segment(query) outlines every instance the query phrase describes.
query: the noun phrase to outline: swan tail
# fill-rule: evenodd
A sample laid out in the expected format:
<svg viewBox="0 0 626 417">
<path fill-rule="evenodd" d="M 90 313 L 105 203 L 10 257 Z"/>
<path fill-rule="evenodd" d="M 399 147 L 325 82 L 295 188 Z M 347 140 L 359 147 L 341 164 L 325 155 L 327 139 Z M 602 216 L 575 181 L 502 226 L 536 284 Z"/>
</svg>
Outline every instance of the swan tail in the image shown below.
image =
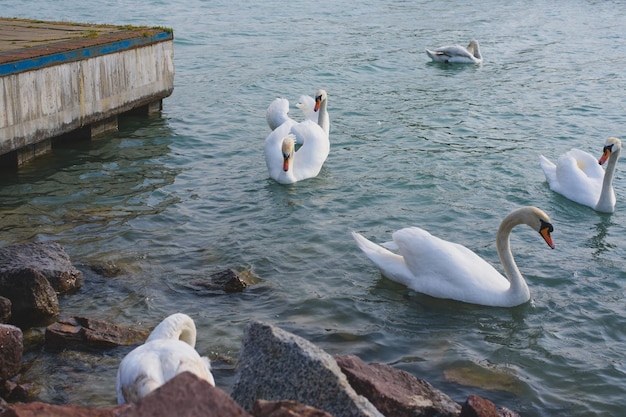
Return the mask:
<svg viewBox="0 0 626 417">
<path fill-rule="evenodd" d="M 551 185 L 555 184 L 557 179 L 556 176 L 556 165 L 541 154 L 539 157 L 541 167 L 548 182 Z"/>
<path fill-rule="evenodd" d="M 410 283 L 411 274 L 406 265 L 403 257 L 390 251 L 383 247 L 370 241 L 358 233 L 352 231 L 352 235 L 359 247 L 364 253 L 381 271 L 384 276 L 396 282 L 406 285 Z"/>
</svg>

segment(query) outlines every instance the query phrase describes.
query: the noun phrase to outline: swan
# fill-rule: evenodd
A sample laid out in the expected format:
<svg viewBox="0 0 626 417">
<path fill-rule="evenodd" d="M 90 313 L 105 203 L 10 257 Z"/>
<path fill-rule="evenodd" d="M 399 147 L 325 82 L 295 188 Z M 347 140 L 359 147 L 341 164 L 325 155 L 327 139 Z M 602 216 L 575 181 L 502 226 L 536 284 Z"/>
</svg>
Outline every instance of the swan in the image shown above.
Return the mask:
<svg viewBox="0 0 626 417">
<path fill-rule="evenodd" d="M 297 122 L 289 117 L 289 101 L 284 98 L 276 98 L 271 102 L 266 111 L 266 120 L 271 130 L 274 130 L 281 125 L 286 122 L 294 124 Z M 318 124 L 318 117 L 319 113 L 315 110 L 316 101 L 313 97 L 306 95 L 301 95 L 295 106 L 302 111 L 305 120 L 311 120 Z"/>
<path fill-rule="evenodd" d="M 440 47 L 434 50 L 426 49 L 426 53 L 434 62 L 449 63 L 461 63 L 480 64 L 483 60 L 480 50 L 479 43 L 475 40 L 471 40 L 467 48 L 459 45 L 447 46 Z"/>
<path fill-rule="evenodd" d="M 597 211 L 607 213 L 613 213 L 615 209 L 616 198 L 612 183 L 616 166 L 621 150 L 621 142 L 618 138 L 612 137 L 606 140 L 601 158 L 597 160 L 588 153 L 577 149 L 573 149 L 560 156 L 557 161 L 556 165 L 540 154 L 540 163 L 550 188 L 554 191 L 577 203 L 590 207 Z M 601 166 L 608 160 L 606 172 Z"/>
<path fill-rule="evenodd" d="M 177 313 L 166 317 L 151 333 L 144 344 L 136 348 L 126 355 L 119 365 L 117 376 L 117 394 L 118 404 L 134 403 L 178 374 L 187 371 L 191 372 L 215 386 L 215 382 L 210 370 L 210 362 L 208 358 L 200 356 L 194 348 L 196 340 L 196 329 L 193 321 L 187 314 Z"/>
<path fill-rule="evenodd" d="M 527 302 L 530 298 L 529 289 L 516 264 L 510 249 L 510 233 L 516 225 L 525 224 L 538 231 L 549 246 L 554 249 L 551 234 L 553 227 L 547 214 L 538 208 L 529 206 L 517 209 L 508 214 L 501 223 L 496 238 L 496 246 L 506 277 L 502 275 L 492 266 L 469 249 L 459 244 L 443 240 L 418 227 L 405 228 L 392 233 L 393 241 L 380 246 L 370 241 L 358 233 L 352 232 L 353 237 L 362 251 L 381 271 L 383 275 L 416 291 L 438 298 L 449 299 L 486 306 L 512 307 Z M 389 249 L 399 252 L 397 255 Z"/>
<path fill-rule="evenodd" d="M 318 124 L 309 119 L 299 123 L 285 122 L 270 133 L 265 140 L 264 153 L 267 167 L 270 177 L 281 184 L 290 184 L 298 181 L 317 176 L 328 156 L 330 150 L 329 133 L 329 120 L 327 110 L 327 94 L 325 90 L 317 90 L 313 109 L 318 115 Z M 302 145 L 297 151 L 295 148 L 297 144 Z"/>
</svg>

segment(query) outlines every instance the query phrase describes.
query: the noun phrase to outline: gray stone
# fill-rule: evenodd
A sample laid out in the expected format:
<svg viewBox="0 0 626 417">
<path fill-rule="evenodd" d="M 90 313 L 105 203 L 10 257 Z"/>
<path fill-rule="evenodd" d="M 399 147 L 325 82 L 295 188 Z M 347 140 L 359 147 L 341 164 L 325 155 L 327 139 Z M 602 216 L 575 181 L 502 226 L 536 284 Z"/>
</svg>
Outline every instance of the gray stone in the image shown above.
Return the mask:
<svg viewBox="0 0 626 417">
<path fill-rule="evenodd" d="M 269 324 L 252 322 L 245 328 L 232 396 L 244 409 L 250 410 L 256 400 L 261 399 L 273 401 L 289 400 L 320 409 L 337 416 L 346 417 L 382 417 L 381 413 L 365 398 L 357 394 L 349 384 L 345 376 L 341 371 L 332 356 L 306 340 Z"/>
<path fill-rule="evenodd" d="M 70 293 L 77 290 L 82 285 L 82 273 L 72 265 L 69 257 L 61 245 L 55 242 L 34 242 L 30 243 L 18 244 L 0 248 L 0 280 L 7 279 L 10 275 L 11 271 L 18 271 L 22 269 L 31 268 L 37 271 L 45 277 L 57 293 L 61 294 Z"/>
<path fill-rule="evenodd" d="M 18 374 L 20 369 L 23 352 L 23 335 L 21 329 L 12 325 L 4 324 L 0 324 L 0 345 L 1 349 L 0 360 L 0 380 L 7 380 Z"/>
</svg>

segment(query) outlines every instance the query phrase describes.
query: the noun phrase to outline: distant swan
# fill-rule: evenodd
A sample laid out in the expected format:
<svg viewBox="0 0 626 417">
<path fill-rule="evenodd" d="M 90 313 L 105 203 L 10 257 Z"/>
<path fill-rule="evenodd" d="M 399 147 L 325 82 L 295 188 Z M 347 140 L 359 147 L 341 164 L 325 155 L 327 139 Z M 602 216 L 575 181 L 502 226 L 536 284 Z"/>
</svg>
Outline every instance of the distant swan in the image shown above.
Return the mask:
<svg viewBox="0 0 626 417">
<path fill-rule="evenodd" d="M 616 199 L 612 183 L 621 149 L 621 140 L 611 136 L 605 143 L 602 155 L 598 161 L 588 153 L 577 149 L 573 149 L 560 156 L 557 161 L 556 165 L 540 154 L 540 163 L 546 178 L 551 189 L 573 201 L 592 208 L 598 212 L 613 213 L 615 209 Z M 608 160 L 606 171 L 600 166 Z"/>
<path fill-rule="evenodd" d="M 171 315 L 162 321 L 151 333 L 144 344 L 136 348 L 126 355 L 120 364 L 117 375 L 117 394 L 118 404 L 133 403 L 159 387 L 172 378 L 182 372 L 189 371 L 215 386 L 215 382 L 210 370 L 210 363 L 208 358 L 200 356 L 194 348 L 196 340 L 196 329 L 193 320 L 187 315 L 180 313 Z"/>
<path fill-rule="evenodd" d="M 447 46 L 440 47 L 434 50 L 426 49 L 426 53 L 434 62 L 447 63 L 461 63 L 480 64 L 483 60 L 480 50 L 479 43 L 475 40 L 471 40 L 467 48 L 459 45 Z"/>
<path fill-rule="evenodd" d="M 461 245 L 440 239 L 418 227 L 404 228 L 392 234 L 393 240 L 380 246 L 370 241 L 358 233 L 351 232 L 361 250 L 381 271 L 383 275 L 416 291 L 438 298 L 458 300 L 464 302 L 488 306 L 512 307 L 527 302 L 530 298 L 530 293 L 526 282 L 517 267 L 510 249 L 510 235 L 514 226 L 521 224 L 525 224 L 538 231 L 549 246 L 555 248 L 550 234 L 553 230 L 549 217 L 541 209 L 530 206 L 515 210 L 505 217 L 501 223 L 496 238 L 496 246 L 506 277 L 502 276 L 496 269 L 469 249 Z M 398 251 L 398 255 L 387 249 Z"/>
<path fill-rule="evenodd" d="M 318 123 L 309 120 L 299 123 L 284 123 L 272 131 L 265 140 L 264 151 L 268 172 L 271 178 L 282 184 L 289 184 L 317 176 L 328 156 L 330 149 L 329 134 L 329 120 L 327 110 L 327 93 L 323 90 L 318 90 L 315 97 L 314 111 L 318 113 Z M 296 151 L 296 144 L 302 144 L 300 148 Z"/>
</svg>

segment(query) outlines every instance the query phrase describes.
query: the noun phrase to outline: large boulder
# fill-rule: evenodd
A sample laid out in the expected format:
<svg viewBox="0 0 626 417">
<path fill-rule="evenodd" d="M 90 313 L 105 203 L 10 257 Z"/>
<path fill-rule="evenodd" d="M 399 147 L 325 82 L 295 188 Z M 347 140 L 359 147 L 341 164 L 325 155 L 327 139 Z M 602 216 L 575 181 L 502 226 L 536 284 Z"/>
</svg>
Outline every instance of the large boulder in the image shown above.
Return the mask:
<svg viewBox="0 0 626 417">
<path fill-rule="evenodd" d="M 276 401 L 291 400 L 320 409 L 337 416 L 346 417 L 382 417 L 379 411 L 365 398 L 357 394 L 351 386 L 333 358 L 321 349 L 302 338 L 268 324 L 257 322 L 250 322 L 245 328 L 235 381 L 232 392 L 232 398 L 246 410 L 251 410 L 255 401 L 259 399 Z"/>
<path fill-rule="evenodd" d="M 148 336 L 148 332 L 132 329 L 126 326 L 117 325 L 100 320 L 78 317 L 74 316 L 60 320 L 50 325 L 46 329 L 45 335 L 46 347 L 54 349 L 79 348 L 77 349 L 94 348 L 105 349 L 119 346 L 123 346 L 143 343 Z"/>
<path fill-rule="evenodd" d="M 423 416 L 454 417 L 458 416 L 461 410 L 461 406 L 444 393 L 434 388 L 431 384 L 404 371 L 379 363 L 366 363 L 356 356 L 336 356 L 335 358 L 339 366 L 356 392 L 366 397 L 386 416 L 403 417 L 418 417 Z"/>
<path fill-rule="evenodd" d="M 9 270 L 5 269 L 0 272 L 0 293 L 11 301 L 11 317 L 10 322 L 23 326 L 30 324 L 48 320 L 56 316 L 59 311 L 59 305 L 57 295 L 55 291 L 46 278 L 38 271 L 32 268 L 20 268 L 22 269 Z"/>
<path fill-rule="evenodd" d="M 170 417 L 174 416 L 195 417 L 252 417 L 237 404 L 222 390 L 213 386 L 206 381 L 189 372 L 184 372 L 171 379 L 162 386 L 144 397 L 136 404 L 121 413 L 119 417 Z"/>
<path fill-rule="evenodd" d="M 20 369 L 23 352 L 23 335 L 21 329 L 12 325 L 0 324 L 0 380 L 7 380 L 18 374 Z"/>
<path fill-rule="evenodd" d="M 82 285 L 82 273 L 73 266 L 68 255 L 60 244 L 53 242 L 32 242 L 30 243 L 18 244 L 0 248 L 0 280 L 10 279 L 12 271 L 18 271 L 22 269 L 28 268 L 36 270 L 46 278 L 57 293 L 62 294 L 69 293 L 77 290 Z"/>
</svg>

